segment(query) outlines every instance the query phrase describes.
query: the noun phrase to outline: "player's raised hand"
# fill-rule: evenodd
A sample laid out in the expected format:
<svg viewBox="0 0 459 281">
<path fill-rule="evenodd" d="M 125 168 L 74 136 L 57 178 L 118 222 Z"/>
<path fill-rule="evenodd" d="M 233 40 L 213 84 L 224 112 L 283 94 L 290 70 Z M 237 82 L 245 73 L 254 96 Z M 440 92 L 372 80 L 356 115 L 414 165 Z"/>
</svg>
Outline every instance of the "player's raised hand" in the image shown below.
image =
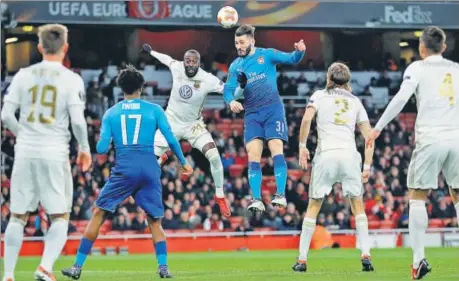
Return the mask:
<svg viewBox="0 0 459 281">
<path fill-rule="evenodd" d="M 76 162 L 80 169 L 84 172 L 88 171 L 92 163 L 92 158 L 90 153 L 89 152 L 85 152 L 79 151 L 78 154 Z"/>
<path fill-rule="evenodd" d="M 240 88 L 244 89 L 245 88 L 247 84 L 247 79 L 248 81 L 246 74 L 244 72 L 240 72 L 237 77 L 237 80 L 240 85 Z"/>
<path fill-rule="evenodd" d="M 377 129 L 372 129 L 367 139 L 366 140 L 366 146 L 370 147 L 374 147 L 374 142 L 379 136 L 381 132 L 382 131 L 375 130 Z"/>
<path fill-rule="evenodd" d="M 301 51 L 305 51 L 306 49 L 306 47 L 303 39 L 302 38 L 299 42 L 295 43 L 294 42 L 294 46 L 295 50 Z"/>
<path fill-rule="evenodd" d="M 182 167 L 182 176 L 186 176 L 186 177 L 190 176 L 193 172 L 193 171 L 192 167 L 188 164 L 187 164 L 183 166 Z"/>
<path fill-rule="evenodd" d="M 239 113 L 244 110 L 244 109 L 241 103 L 236 101 L 232 101 L 229 106 L 230 106 L 231 111 L 235 113 Z"/>
<path fill-rule="evenodd" d="M 362 173 L 362 183 L 367 183 L 369 180 L 370 174 L 370 170 L 364 170 Z"/>
<path fill-rule="evenodd" d="M 148 44 L 144 43 L 146 44 L 143 44 L 141 52 L 142 51 L 146 53 L 150 54 L 152 50 L 152 47 Z"/>
<path fill-rule="evenodd" d="M 308 166 L 308 160 L 310 160 L 310 156 L 309 151 L 306 147 L 300 147 L 299 154 L 299 163 L 301 168 L 307 170 Z"/>
</svg>

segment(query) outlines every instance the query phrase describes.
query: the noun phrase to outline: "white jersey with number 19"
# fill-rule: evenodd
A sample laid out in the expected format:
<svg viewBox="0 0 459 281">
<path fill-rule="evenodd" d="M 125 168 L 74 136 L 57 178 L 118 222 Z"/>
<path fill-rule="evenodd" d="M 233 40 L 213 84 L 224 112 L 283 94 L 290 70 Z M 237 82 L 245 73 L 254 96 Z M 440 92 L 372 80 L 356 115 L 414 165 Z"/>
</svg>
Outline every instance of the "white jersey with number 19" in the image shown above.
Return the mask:
<svg viewBox="0 0 459 281">
<path fill-rule="evenodd" d="M 84 100 L 85 90 L 82 78 L 58 62 L 43 61 L 29 67 L 21 69 L 14 77 L 4 101 L 18 105 L 20 110 L 19 129 L 15 149 L 16 157 L 20 157 L 47 159 L 68 159 L 70 135 L 69 126 L 69 106 L 76 105 L 84 106 Z"/>
</svg>

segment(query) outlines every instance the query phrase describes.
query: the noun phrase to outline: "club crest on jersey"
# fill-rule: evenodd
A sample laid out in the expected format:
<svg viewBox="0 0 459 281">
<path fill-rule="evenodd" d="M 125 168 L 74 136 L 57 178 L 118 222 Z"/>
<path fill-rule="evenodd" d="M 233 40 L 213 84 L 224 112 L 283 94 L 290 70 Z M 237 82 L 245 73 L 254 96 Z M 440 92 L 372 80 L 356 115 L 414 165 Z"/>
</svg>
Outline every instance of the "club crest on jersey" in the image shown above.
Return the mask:
<svg viewBox="0 0 459 281">
<path fill-rule="evenodd" d="M 179 88 L 179 92 L 180 96 L 184 99 L 188 99 L 192 97 L 193 91 L 191 87 L 187 85 L 184 85 Z"/>
<path fill-rule="evenodd" d="M 199 89 L 200 87 L 201 81 L 195 80 L 194 83 L 194 85 L 193 85 L 195 89 Z"/>
<path fill-rule="evenodd" d="M 264 58 L 265 57 L 261 56 L 260 57 L 259 56 L 257 60 L 259 64 L 264 64 Z"/>
</svg>

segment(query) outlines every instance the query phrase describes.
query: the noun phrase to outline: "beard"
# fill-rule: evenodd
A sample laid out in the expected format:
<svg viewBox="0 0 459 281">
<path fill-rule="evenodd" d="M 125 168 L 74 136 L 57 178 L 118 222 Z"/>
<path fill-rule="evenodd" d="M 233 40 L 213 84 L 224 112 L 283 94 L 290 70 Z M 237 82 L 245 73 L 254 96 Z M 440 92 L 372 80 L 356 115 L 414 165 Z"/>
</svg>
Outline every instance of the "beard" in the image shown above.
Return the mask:
<svg viewBox="0 0 459 281">
<path fill-rule="evenodd" d="M 253 45 L 249 45 L 246 49 L 244 53 L 242 55 L 241 52 L 242 54 L 242 49 L 238 49 L 238 53 L 239 57 L 244 57 L 249 56 L 247 55 L 251 52 L 252 46 Z"/>
<path fill-rule="evenodd" d="M 190 78 L 194 77 L 197 73 L 199 69 L 199 67 L 195 66 L 185 66 L 185 74 Z"/>
</svg>

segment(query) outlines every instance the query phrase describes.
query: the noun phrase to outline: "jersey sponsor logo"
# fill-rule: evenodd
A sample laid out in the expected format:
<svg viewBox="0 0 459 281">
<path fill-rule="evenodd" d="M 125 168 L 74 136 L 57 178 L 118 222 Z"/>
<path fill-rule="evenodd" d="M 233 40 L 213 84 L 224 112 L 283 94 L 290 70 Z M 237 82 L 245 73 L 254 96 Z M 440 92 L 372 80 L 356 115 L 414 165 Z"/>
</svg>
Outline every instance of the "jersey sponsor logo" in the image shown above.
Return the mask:
<svg viewBox="0 0 459 281">
<path fill-rule="evenodd" d="M 265 57 L 261 56 L 260 57 L 259 56 L 257 60 L 259 64 L 264 64 L 264 58 Z"/>
<path fill-rule="evenodd" d="M 179 92 L 180 96 L 184 99 L 189 99 L 193 95 L 193 91 L 191 87 L 187 85 L 184 85 L 179 88 Z"/>
</svg>

